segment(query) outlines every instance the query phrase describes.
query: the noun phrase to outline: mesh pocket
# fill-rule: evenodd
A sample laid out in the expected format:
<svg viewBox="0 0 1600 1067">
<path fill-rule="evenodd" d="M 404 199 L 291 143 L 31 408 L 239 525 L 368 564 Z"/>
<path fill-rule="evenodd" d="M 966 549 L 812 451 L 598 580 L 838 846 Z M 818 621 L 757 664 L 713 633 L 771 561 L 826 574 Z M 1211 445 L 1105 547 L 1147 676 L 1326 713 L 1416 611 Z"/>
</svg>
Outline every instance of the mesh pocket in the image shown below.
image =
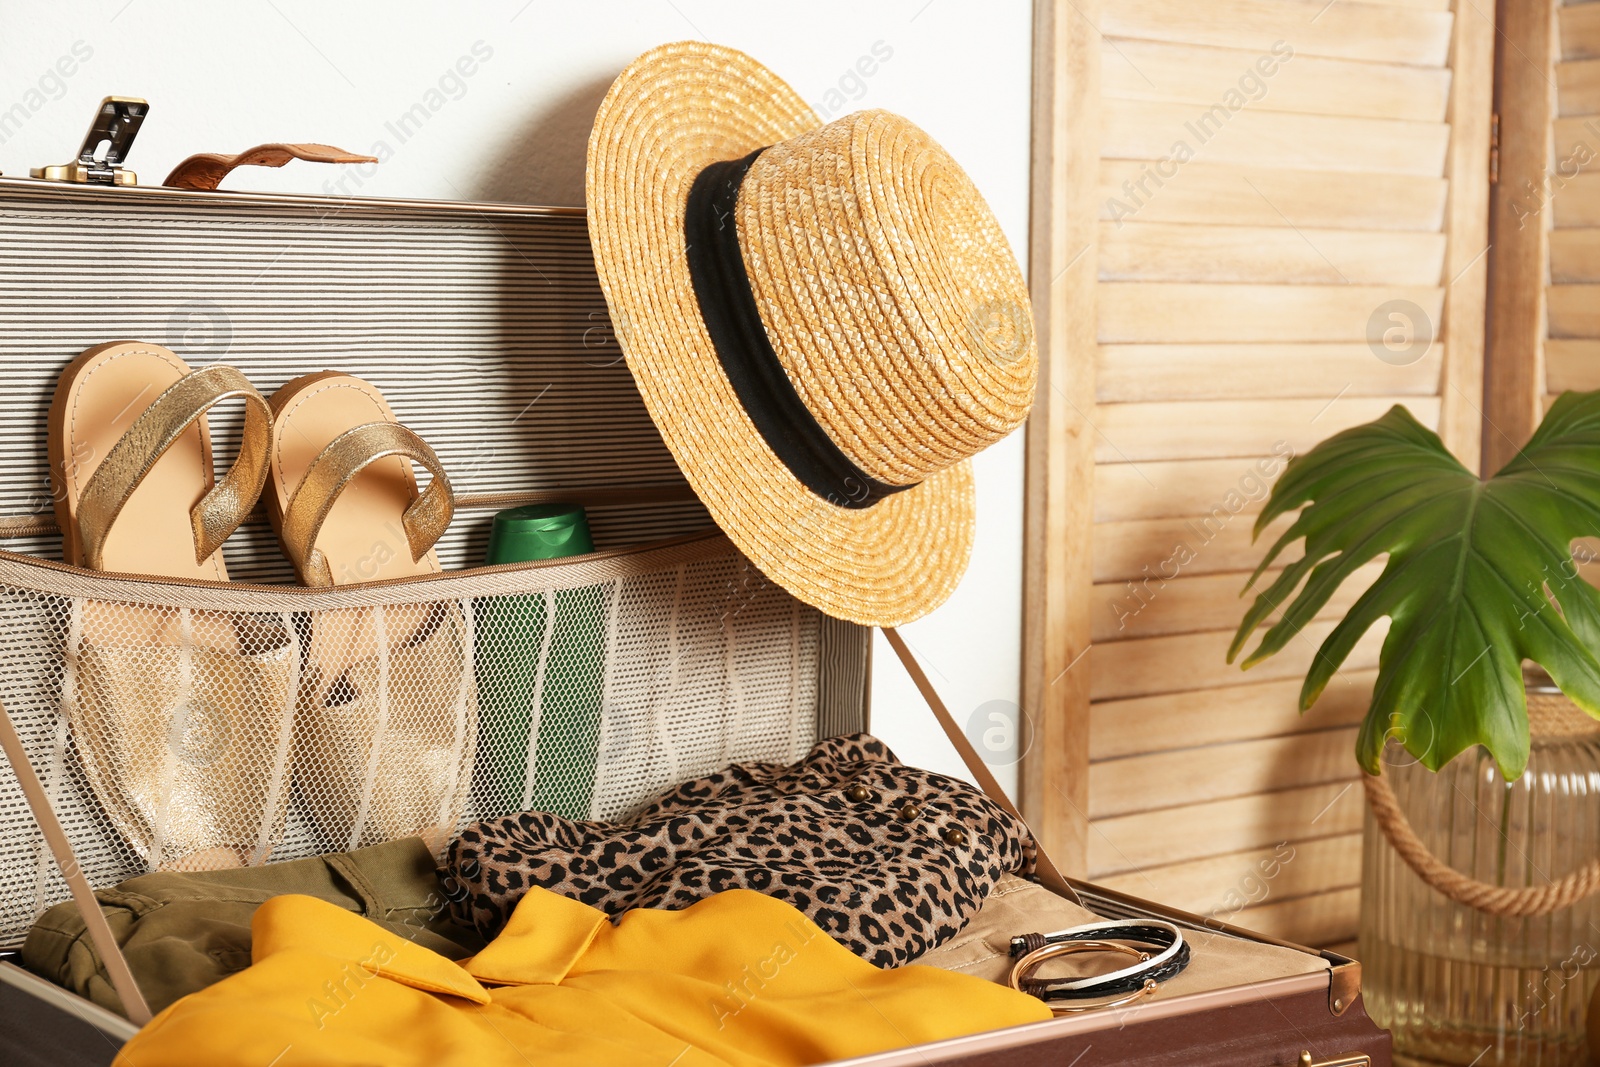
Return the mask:
<svg viewBox="0 0 1600 1067">
<path fill-rule="evenodd" d="M 610 555 L 334 590 L 165 583 L 113 578 L 0 553 L 0 693 L 91 883 L 98 888 L 153 869 L 213 869 L 289 859 L 419 834 L 438 852 L 465 822 L 534 807 L 584 819 L 621 817 L 671 784 L 743 759 L 795 760 L 817 737 L 820 616 L 762 578 L 723 538 L 710 537 Z M 0 946 L 16 947 L 40 910 L 69 896 L 12 776 L 0 774 Z"/>
<path fill-rule="evenodd" d="M 293 721 L 300 661 L 293 617 L 243 614 L 75 599 L 66 602 L 68 625 L 62 655 L 61 710 L 82 776 L 124 845 L 155 868 L 204 869 L 262 861 L 283 837 L 288 790 L 283 787 Z"/>
</svg>

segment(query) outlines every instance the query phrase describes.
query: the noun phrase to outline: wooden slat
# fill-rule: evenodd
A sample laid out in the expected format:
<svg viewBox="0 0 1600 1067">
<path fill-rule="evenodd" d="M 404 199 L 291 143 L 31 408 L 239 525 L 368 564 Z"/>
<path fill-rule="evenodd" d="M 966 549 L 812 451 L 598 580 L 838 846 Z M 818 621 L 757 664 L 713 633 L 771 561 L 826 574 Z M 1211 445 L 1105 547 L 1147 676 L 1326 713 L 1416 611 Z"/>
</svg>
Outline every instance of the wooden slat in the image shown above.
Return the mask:
<svg viewBox="0 0 1600 1067">
<path fill-rule="evenodd" d="M 1396 403 L 1403 403 L 1418 420 L 1431 427 L 1437 424 L 1439 401 L 1437 397 L 1343 397 L 1331 398 L 1231 401 L 1178 401 L 1101 405 L 1097 410 L 1095 456 L 1101 463 L 1233 456 L 1246 457 L 1258 455 L 1282 440 L 1299 454 L 1336 432 L 1380 417 Z"/>
<path fill-rule="evenodd" d="M 1490 191 L 1488 167 L 1494 104 L 1495 6 L 1484 9 L 1474 0 L 1455 0 L 1454 9 L 1459 15 L 1452 30 L 1451 59 L 1454 70 L 1449 115 L 1452 136 L 1447 163 L 1450 192 L 1445 228 L 1449 243 L 1444 274 L 1447 285 L 1440 336 L 1449 338 L 1441 371 L 1441 408 L 1438 429 L 1445 446 L 1472 471 L 1480 467 L 1482 450 L 1484 345 L 1487 309 Z"/>
<path fill-rule="evenodd" d="M 1145 565 L 1176 557 L 1190 560 L 1182 566 L 1187 574 L 1250 571 L 1258 564 L 1268 546 L 1292 524 L 1293 516 L 1281 516 L 1266 528 L 1257 542 L 1252 543 L 1251 532 L 1259 504 L 1243 507 L 1239 513 L 1231 515 L 1219 505 L 1219 510 L 1208 517 L 1122 521 L 1096 524 L 1093 528 L 1093 561 L 1095 582 L 1141 578 Z M 1300 550 L 1292 545 L 1287 551 L 1287 559 L 1297 558 Z"/>
<path fill-rule="evenodd" d="M 1600 388 L 1600 340 L 1585 340 L 1558 339 L 1549 341 L 1546 346 L 1547 390 L 1554 395 L 1569 390 L 1586 391 Z"/>
<path fill-rule="evenodd" d="M 1553 224 L 1557 229 L 1584 227 L 1600 227 L 1600 173 L 1580 173 L 1564 182 L 1551 196 L 1550 202 Z M 1512 218 L 1509 224 L 1514 227 L 1517 219 Z"/>
<path fill-rule="evenodd" d="M 1145 638 L 1093 646 L 1091 690 L 1094 700 L 1183 692 L 1237 684 L 1248 679 L 1272 680 L 1304 676 L 1321 644 L 1335 625 L 1332 620 L 1309 623 L 1282 651 L 1251 668 L 1247 675 L 1238 664 L 1226 663 L 1226 651 L 1234 630 Z M 1359 640 L 1341 668 L 1353 671 L 1374 668 L 1389 623 L 1381 619 Z M 1245 648 L 1247 654 L 1254 642 Z"/>
<path fill-rule="evenodd" d="M 1343 728 L 1201 748 L 1187 748 L 1090 763 L 1090 820 L 1156 809 L 1173 808 L 1301 786 L 1349 779 L 1355 768 L 1354 751 L 1357 727 Z"/>
<path fill-rule="evenodd" d="M 1210 515 L 1216 508 L 1237 509 L 1253 518 L 1293 450 L 1285 447 L 1279 456 L 1264 450 L 1258 457 L 1215 460 L 1187 460 L 1097 465 L 1094 474 L 1095 522 L 1108 522 Z"/>
<path fill-rule="evenodd" d="M 1079 132 L 1098 128 L 1100 39 L 1097 24 L 1100 0 L 1045 0 L 1034 5 L 1034 72 L 1029 271 L 1040 358 L 1038 401 L 1028 421 L 1027 442 L 1021 700 L 1035 717 L 1035 735 L 1019 769 L 1019 800 L 1039 840 L 1067 875 L 1087 870 L 1088 671 L 1069 669 L 1089 647 L 1088 592 L 1091 582 L 1092 504 L 1081 488 L 1091 483 L 1094 464 L 1088 413 L 1093 410 L 1096 215 L 1100 182 L 1098 146 Z"/>
<path fill-rule="evenodd" d="M 1575 156 L 1581 158 L 1587 154 L 1588 166 L 1593 167 L 1593 161 L 1600 152 L 1600 132 L 1596 132 L 1600 124 L 1589 117 L 1557 118 L 1552 124 L 1553 136 L 1552 146 L 1555 159 L 1561 161 Z M 1557 191 L 1557 196 L 1566 191 L 1564 187 Z"/>
<path fill-rule="evenodd" d="M 1099 285 L 1099 340 L 1103 343 L 1131 342 L 1182 343 L 1227 342 L 1346 342 L 1367 340 L 1369 330 L 1382 327 L 1380 307 L 1402 300 L 1421 309 L 1430 333 L 1437 338 L 1444 291 L 1439 287 L 1284 285 L 1213 285 L 1190 283 L 1117 282 Z"/>
<path fill-rule="evenodd" d="M 1437 232 L 1441 224 L 1447 189 L 1444 179 L 1392 174 L 1319 174 L 1273 167 L 1237 167 L 1193 160 L 1165 179 L 1146 162 L 1106 160 L 1101 164 L 1100 218 L 1110 220 L 1125 216 L 1130 206 L 1137 221 L 1278 226 L 1329 227 Z"/>
<path fill-rule="evenodd" d="M 1482 374 L 1485 432 L 1481 448 L 1483 467 L 1491 472 L 1507 462 L 1531 434 L 1538 417 L 1538 398 L 1543 389 L 1544 285 L 1548 262 L 1546 206 L 1542 203 L 1550 157 L 1551 4 L 1539 2 L 1501 5 L 1498 31 L 1505 45 L 1495 48 L 1495 89 L 1501 114 L 1498 182 L 1492 189 L 1491 208 L 1495 226 L 1488 258 L 1494 279 L 1494 314 L 1488 318 Z M 1553 196 L 1557 220 L 1579 184 L 1573 183 Z"/>
<path fill-rule="evenodd" d="M 1337 675 L 1310 710 L 1302 714 L 1297 709 L 1302 680 L 1292 679 L 1227 686 L 1184 694 L 1180 700 L 1167 695 L 1098 702 L 1091 707 L 1090 759 L 1095 760 L 1134 755 L 1152 750 L 1175 739 L 1197 746 L 1300 733 L 1357 723 L 1365 716 L 1377 671 L 1347 671 Z"/>
<path fill-rule="evenodd" d="M 1217 801 L 1185 807 L 1091 821 L 1088 843 L 1089 877 L 1100 880 L 1119 873 L 1210 856 L 1273 846 L 1281 841 L 1359 832 L 1365 804 L 1363 790 L 1354 781 L 1302 787 L 1265 795 Z"/>
<path fill-rule="evenodd" d="M 1600 58 L 1600 7 L 1585 4 L 1560 8 L 1559 16 L 1560 58 L 1567 61 L 1581 59 Z"/>
<path fill-rule="evenodd" d="M 1150 899 L 1189 912 L 1230 922 L 1247 907 L 1359 885 L 1362 858 L 1360 834 L 1344 834 L 1311 840 L 1284 842 L 1273 846 L 1121 874 L 1097 882 L 1104 887 Z"/>
<path fill-rule="evenodd" d="M 1563 117 L 1594 115 L 1600 112 L 1600 59 L 1556 63 L 1556 76 L 1558 88 L 1558 114 Z"/>
<path fill-rule="evenodd" d="M 1452 19 L 1450 14 L 1340 0 L 1330 5 L 1324 0 L 1216 0 L 1202 5 L 1182 0 L 1120 0 L 1107 6 L 1098 25 L 1109 36 L 1237 48 L 1268 54 L 1277 45 L 1281 55 L 1287 42 L 1293 54 L 1439 67 L 1446 61 Z"/>
<path fill-rule="evenodd" d="M 1449 70 L 1321 58 L 1299 54 L 1286 64 L 1270 59 L 1258 66 L 1262 54 L 1246 50 L 1125 39 L 1106 41 L 1102 54 L 1103 92 L 1106 97 L 1171 102 L 1208 107 L 1222 100 L 1246 99 L 1249 106 L 1273 111 L 1431 122 L 1444 121 L 1450 82 Z M 1450 0 L 1433 0 L 1448 5 Z"/>
<path fill-rule="evenodd" d="M 1420 396 L 1437 394 L 1444 343 L 1433 344 L 1418 361 L 1401 367 L 1379 359 L 1367 343 L 1325 344 L 1173 344 L 1149 345 L 1100 345 L 1096 378 L 1097 398 L 1101 403 L 1170 400 L 1232 399 L 1355 396 Z"/>
<path fill-rule="evenodd" d="M 1549 235 L 1550 277 L 1554 283 L 1573 283 L 1600 282 L 1600 228 L 1558 229 Z"/>
<path fill-rule="evenodd" d="M 1569 285 L 1550 285 L 1546 291 L 1548 326 L 1549 338 L 1600 338 L 1600 285 Z"/>
<path fill-rule="evenodd" d="M 1101 280 L 1355 284 L 1432 286 L 1440 283 L 1446 238 L 1441 234 L 1275 227 L 1255 227 L 1102 222 L 1099 267 Z"/>
<path fill-rule="evenodd" d="M 1140 579 L 1097 584 L 1092 588 L 1091 635 L 1095 643 L 1221 629 L 1237 625 L 1255 594 L 1240 594 L 1248 575 L 1242 573 L 1202 575 L 1184 575 L 1181 567 L 1147 564 Z M 1339 618 L 1376 579 L 1384 565 L 1372 562 L 1347 579 L 1319 613 L 1318 618 Z M 1279 568 L 1263 573 L 1255 588 L 1264 590 L 1280 574 Z"/>
<path fill-rule="evenodd" d="M 1574 559 L 1579 561 L 1579 573 L 1589 584 L 1600 586 L 1600 538 L 1580 538 L 1574 540 L 1573 549 Z M 1548 399 L 1553 402 L 1556 397 L 1552 396 Z"/>
<path fill-rule="evenodd" d="M 1360 888 L 1352 888 L 1293 900 L 1276 901 L 1240 912 L 1231 920 L 1234 925 L 1268 936 L 1304 945 L 1318 945 L 1349 940 L 1359 934 Z"/>
<path fill-rule="evenodd" d="M 1196 162 L 1242 166 L 1268 166 L 1325 172 L 1386 173 L 1438 178 L 1443 172 L 1450 128 L 1443 124 L 1264 111 L 1247 108 L 1232 110 L 1220 102 L 1207 107 L 1134 100 L 1105 100 L 1102 106 L 1101 151 L 1104 158 L 1154 161 L 1172 159 L 1169 169 L 1181 170 L 1188 155 Z"/>
</svg>

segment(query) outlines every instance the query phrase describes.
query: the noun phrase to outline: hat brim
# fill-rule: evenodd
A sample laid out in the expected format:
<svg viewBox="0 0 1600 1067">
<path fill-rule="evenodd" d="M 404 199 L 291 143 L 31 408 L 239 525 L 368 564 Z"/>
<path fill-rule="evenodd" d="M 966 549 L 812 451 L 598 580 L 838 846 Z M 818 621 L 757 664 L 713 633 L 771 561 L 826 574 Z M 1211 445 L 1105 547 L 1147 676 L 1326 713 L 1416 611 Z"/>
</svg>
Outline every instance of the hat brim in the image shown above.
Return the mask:
<svg viewBox="0 0 1600 1067">
<path fill-rule="evenodd" d="M 858 510 L 831 504 L 801 483 L 765 443 L 728 381 L 699 311 L 686 259 L 685 206 L 692 181 L 709 163 L 733 159 L 820 127 L 823 123 L 793 89 L 753 59 L 735 50 L 698 42 L 680 42 L 648 51 L 617 78 L 599 110 L 587 153 L 588 225 L 598 273 L 620 345 L 651 417 L 692 487 L 722 530 L 762 572 L 801 600 L 833 616 L 866 625 L 895 626 L 917 619 L 948 599 L 967 567 L 974 535 L 974 490 L 970 461 L 964 461 L 919 484 Z"/>
</svg>

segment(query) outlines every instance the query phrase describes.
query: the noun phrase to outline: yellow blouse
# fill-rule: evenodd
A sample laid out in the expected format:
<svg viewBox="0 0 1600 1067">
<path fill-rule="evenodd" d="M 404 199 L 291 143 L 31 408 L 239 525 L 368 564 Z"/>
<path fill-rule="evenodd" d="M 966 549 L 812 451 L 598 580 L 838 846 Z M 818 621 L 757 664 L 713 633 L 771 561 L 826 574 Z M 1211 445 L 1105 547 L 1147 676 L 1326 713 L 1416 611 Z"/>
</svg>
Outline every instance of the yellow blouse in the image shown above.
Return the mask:
<svg viewBox="0 0 1600 1067">
<path fill-rule="evenodd" d="M 918 965 L 883 971 L 853 955 L 790 905 L 749 890 L 724 891 L 681 911 L 633 909 L 613 924 L 598 910 L 536 887 L 520 902 L 504 932 L 479 954 L 458 964 L 322 900 L 293 894 L 270 899 L 254 914 L 252 967 L 173 1004 L 134 1036 L 116 1059 L 115 1067 L 366 1065 L 433 1067 L 536 1063 L 543 1067 L 703 1067 L 813 1064 L 1050 1018 L 1041 1001 L 981 979 Z"/>
</svg>

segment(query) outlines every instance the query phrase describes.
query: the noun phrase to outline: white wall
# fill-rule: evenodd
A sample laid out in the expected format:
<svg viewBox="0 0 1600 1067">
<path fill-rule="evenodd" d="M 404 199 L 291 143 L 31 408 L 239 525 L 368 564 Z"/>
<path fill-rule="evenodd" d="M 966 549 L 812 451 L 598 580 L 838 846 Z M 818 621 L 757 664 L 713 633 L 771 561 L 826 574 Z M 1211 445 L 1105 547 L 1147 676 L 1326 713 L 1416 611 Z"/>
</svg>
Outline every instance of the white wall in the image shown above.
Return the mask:
<svg viewBox="0 0 1600 1067">
<path fill-rule="evenodd" d="M 265 141 L 320 141 L 385 157 L 383 165 L 348 174 L 306 164 L 233 175 L 230 187 L 306 192 L 333 191 L 378 195 L 581 204 L 584 148 L 592 116 L 612 77 L 635 56 L 656 43 L 698 36 L 746 50 L 789 80 L 826 118 L 868 106 L 899 111 L 927 129 L 966 167 L 993 207 L 1020 258 L 1025 256 L 1029 156 L 1030 4 L 1025 0 L 899 0 L 869 4 L 844 0 L 762 5 L 704 0 L 536 0 L 470 7 L 400 0 L 343 3 L 267 0 L 236 3 L 114 0 L 52 4 L 0 0 L 0 173 L 71 159 L 95 104 L 106 94 L 144 96 L 153 107 L 129 163 L 151 184 L 192 151 L 235 151 Z M 1021 567 L 1022 436 L 1020 431 L 977 460 L 979 521 L 974 563 L 953 601 L 903 632 L 962 721 L 988 702 L 1018 700 Z M 960 765 L 880 636 L 874 655 L 874 728 L 906 761 L 953 771 Z M 397 133 L 398 120 L 420 102 L 429 111 L 426 123 Z M 893 53 L 864 77 L 856 67 L 876 45 Z M 994 754 L 1002 782 L 1014 781 L 1007 752 Z"/>
</svg>

